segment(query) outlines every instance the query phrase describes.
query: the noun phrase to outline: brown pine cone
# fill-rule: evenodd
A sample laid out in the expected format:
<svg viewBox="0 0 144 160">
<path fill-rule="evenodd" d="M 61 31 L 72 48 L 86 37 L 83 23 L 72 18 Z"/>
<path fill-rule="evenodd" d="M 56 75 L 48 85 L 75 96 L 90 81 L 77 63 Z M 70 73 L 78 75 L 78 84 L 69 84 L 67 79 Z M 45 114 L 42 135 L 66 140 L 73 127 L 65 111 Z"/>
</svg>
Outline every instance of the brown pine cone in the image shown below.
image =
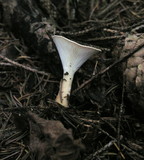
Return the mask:
<svg viewBox="0 0 144 160">
<path fill-rule="evenodd" d="M 132 55 L 127 61 L 127 62 L 123 64 L 123 72 L 125 77 L 125 81 L 126 89 L 128 97 L 132 103 L 134 107 L 134 109 L 138 111 L 139 113 L 144 112 L 144 48 L 142 48 Z M 129 36 L 125 38 L 124 43 L 123 52 L 119 55 L 122 57 L 129 53 L 140 45 L 144 44 L 144 34 L 130 34 L 132 35 L 127 35 Z"/>
</svg>

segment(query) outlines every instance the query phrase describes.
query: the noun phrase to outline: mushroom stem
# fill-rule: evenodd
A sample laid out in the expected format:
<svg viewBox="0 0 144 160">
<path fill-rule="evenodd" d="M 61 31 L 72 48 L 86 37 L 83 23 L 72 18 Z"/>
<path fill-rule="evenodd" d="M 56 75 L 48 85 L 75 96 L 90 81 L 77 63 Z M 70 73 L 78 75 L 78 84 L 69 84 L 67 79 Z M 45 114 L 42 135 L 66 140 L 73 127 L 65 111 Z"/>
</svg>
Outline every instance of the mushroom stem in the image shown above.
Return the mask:
<svg viewBox="0 0 144 160">
<path fill-rule="evenodd" d="M 72 72 L 71 75 L 69 71 L 69 73 L 67 72 L 65 72 L 63 76 L 63 78 L 60 83 L 60 87 L 59 92 L 56 98 L 56 102 L 64 106 L 64 107 L 68 107 L 69 105 L 68 103 L 70 95 L 72 83 L 74 75 Z"/>
<path fill-rule="evenodd" d="M 96 48 L 91 47 L 79 44 L 78 43 L 61 36 L 55 35 L 53 36 L 52 37 L 54 42 L 59 53 L 59 54 L 62 64 L 64 72 L 63 78 L 61 81 L 60 85 L 60 89 L 58 95 L 56 99 L 56 102 L 60 103 L 62 106 L 67 107 L 68 107 L 68 100 L 70 96 L 71 88 L 72 83 L 75 72 L 82 66 L 84 62 L 88 60 L 88 58 L 89 58 L 96 53 L 101 52 L 101 50 Z"/>
</svg>

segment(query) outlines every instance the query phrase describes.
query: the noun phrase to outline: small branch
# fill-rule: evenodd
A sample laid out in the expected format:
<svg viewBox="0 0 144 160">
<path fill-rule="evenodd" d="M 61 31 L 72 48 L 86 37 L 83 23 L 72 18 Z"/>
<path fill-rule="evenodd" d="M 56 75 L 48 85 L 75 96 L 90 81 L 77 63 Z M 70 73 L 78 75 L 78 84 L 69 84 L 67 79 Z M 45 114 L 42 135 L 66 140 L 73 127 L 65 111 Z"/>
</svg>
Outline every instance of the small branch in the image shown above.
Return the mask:
<svg viewBox="0 0 144 160">
<path fill-rule="evenodd" d="M 110 148 L 113 144 L 117 142 L 117 140 L 112 140 L 103 147 L 97 151 L 92 154 L 91 154 L 87 157 L 83 160 L 92 160 L 99 154 Z M 121 138 L 122 140 L 122 137 Z"/>
<path fill-rule="evenodd" d="M 22 68 L 29 71 L 40 74 L 47 76 L 50 76 L 50 73 L 47 73 L 43 71 L 39 71 L 35 69 L 29 67 L 18 63 L 18 62 L 13 61 L 10 59 L 1 55 L 0 54 L 0 58 L 8 62 L 9 62 L 8 65 L 10 64 L 9 63 L 15 66 L 21 68 Z M 5 63 L 2 63 L 3 66 Z"/>
<path fill-rule="evenodd" d="M 124 110 L 124 96 L 125 90 L 124 81 L 124 77 L 123 79 L 123 83 L 122 94 L 122 98 L 121 103 L 119 109 L 118 123 L 117 130 L 117 136 L 118 146 L 120 150 L 120 139 L 121 125 L 122 117 Z"/>
</svg>

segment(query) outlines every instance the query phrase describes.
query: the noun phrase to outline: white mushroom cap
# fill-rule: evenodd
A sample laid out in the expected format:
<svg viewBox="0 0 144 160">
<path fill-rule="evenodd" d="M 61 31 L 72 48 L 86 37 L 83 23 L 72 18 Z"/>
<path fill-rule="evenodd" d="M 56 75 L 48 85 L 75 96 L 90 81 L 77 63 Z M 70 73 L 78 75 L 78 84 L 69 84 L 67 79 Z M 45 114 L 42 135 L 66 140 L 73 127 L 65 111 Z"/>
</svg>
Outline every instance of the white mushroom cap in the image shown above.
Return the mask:
<svg viewBox="0 0 144 160">
<path fill-rule="evenodd" d="M 64 107 L 68 107 L 68 100 L 70 95 L 73 78 L 75 73 L 87 59 L 89 59 L 93 54 L 101 51 L 101 50 L 96 48 L 83 45 L 77 43 L 62 36 L 54 35 L 52 37 L 55 44 L 59 53 L 63 68 L 64 71 L 63 78 L 60 84 L 60 89 L 58 94 L 56 98 L 56 102 L 57 102 L 64 106 Z"/>
<path fill-rule="evenodd" d="M 65 71 L 69 70 L 70 67 L 72 67 L 73 72 L 76 72 L 86 60 L 90 58 L 94 53 L 102 51 L 101 50 L 96 48 L 83 45 L 77 43 L 62 36 L 55 35 L 52 37 L 55 44 L 59 53 L 62 62 L 63 68 L 64 72 Z"/>
</svg>

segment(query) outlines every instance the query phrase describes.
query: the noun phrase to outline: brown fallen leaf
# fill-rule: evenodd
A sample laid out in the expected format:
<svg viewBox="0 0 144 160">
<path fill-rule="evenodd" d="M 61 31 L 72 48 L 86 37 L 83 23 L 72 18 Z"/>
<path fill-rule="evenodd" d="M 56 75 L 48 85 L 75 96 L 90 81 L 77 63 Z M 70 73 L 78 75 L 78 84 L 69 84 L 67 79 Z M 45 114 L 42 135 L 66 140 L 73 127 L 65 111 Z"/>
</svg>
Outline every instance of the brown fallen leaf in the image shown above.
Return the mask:
<svg viewBox="0 0 144 160">
<path fill-rule="evenodd" d="M 74 160 L 78 159 L 80 152 L 80 150 L 84 149 L 84 147 L 79 140 L 74 140 L 72 133 L 73 132 L 69 129 L 66 129 L 63 124 L 59 121 L 51 120 L 46 120 L 31 112 L 28 112 L 30 128 L 30 147 L 35 159 L 40 160 L 49 160 L 47 159 L 54 160 Z"/>
</svg>

